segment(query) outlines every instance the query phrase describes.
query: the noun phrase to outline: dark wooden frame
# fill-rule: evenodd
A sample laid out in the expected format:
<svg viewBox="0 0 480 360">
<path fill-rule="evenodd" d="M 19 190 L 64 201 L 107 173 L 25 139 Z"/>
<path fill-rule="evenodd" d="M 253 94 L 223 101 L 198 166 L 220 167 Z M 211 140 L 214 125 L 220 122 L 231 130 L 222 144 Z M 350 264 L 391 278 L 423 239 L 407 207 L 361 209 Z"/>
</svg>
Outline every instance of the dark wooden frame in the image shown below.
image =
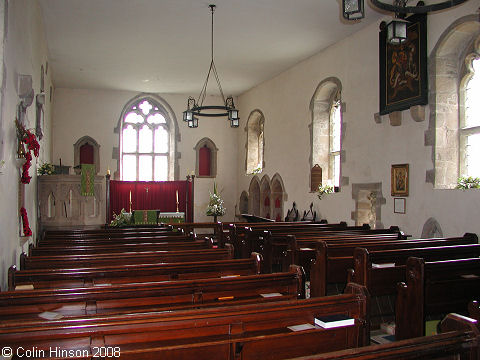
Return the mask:
<svg viewBox="0 0 480 360">
<path fill-rule="evenodd" d="M 391 170 L 391 196 L 407 197 L 409 194 L 409 164 L 395 164 L 397 165 L 392 165 Z M 399 184 L 397 181 L 397 177 L 401 177 L 403 184 L 401 187 Z M 401 174 L 404 173 L 404 175 Z"/>
<path fill-rule="evenodd" d="M 384 25 L 379 34 L 379 58 L 380 100 L 380 114 L 383 115 L 396 111 L 404 110 L 416 105 L 426 105 L 428 101 L 427 51 L 427 19 L 426 14 L 416 14 L 406 18 L 410 23 L 407 27 L 407 35 L 408 39 L 400 45 L 387 44 L 387 31 Z M 395 68 L 399 70 L 397 74 L 400 81 L 404 80 L 401 85 L 392 86 L 390 79 L 393 75 Z M 412 54 L 412 61 L 409 65 L 409 55 Z M 395 63 L 401 63 L 398 67 Z M 412 77 L 412 73 L 418 76 Z M 395 62 L 391 60 L 396 57 Z"/>
</svg>

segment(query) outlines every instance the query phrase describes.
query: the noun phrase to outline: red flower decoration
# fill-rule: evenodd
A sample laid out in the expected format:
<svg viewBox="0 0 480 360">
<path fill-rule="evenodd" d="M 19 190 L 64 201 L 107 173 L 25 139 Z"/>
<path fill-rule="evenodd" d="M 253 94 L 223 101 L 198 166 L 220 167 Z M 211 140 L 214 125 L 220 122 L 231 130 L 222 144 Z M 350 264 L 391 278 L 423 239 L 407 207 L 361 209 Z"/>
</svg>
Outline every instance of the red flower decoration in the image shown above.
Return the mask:
<svg viewBox="0 0 480 360">
<path fill-rule="evenodd" d="M 27 151 L 24 156 L 26 160 L 25 164 L 22 167 L 22 172 L 21 181 L 24 185 L 30 183 L 31 177 L 29 174 L 29 169 L 31 165 L 32 158 L 31 151 L 33 151 L 35 157 L 39 157 L 39 152 L 40 146 L 37 140 L 35 135 L 29 130 L 25 129 L 23 125 L 22 125 L 16 120 L 17 129 L 17 133 L 20 141 L 27 145 Z"/>
<path fill-rule="evenodd" d="M 28 217 L 26 209 L 23 206 L 20 210 L 21 218 L 22 216 L 23 230 L 24 236 L 31 236 L 32 234 L 32 232 L 29 226 Z"/>
</svg>

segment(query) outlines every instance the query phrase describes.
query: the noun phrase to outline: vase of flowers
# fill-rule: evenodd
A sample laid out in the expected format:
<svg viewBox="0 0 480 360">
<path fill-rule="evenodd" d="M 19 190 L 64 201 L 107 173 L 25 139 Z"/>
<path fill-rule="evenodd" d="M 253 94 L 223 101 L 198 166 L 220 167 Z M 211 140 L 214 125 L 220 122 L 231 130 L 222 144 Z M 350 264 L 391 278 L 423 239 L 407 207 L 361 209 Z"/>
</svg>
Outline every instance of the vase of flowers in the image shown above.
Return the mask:
<svg viewBox="0 0 480 360">
<path fill-rule="evenodd" d="M 213 193 L 210 192 L 210 196 L 209 203 L 206 210 L 206 215 L 209 216 L 213 216 L 214 218 L 214 222 L 217 222 L 217 217 L 225 215 L 227 209 L 223 206 L 224 202 L 218 194 L 216 185 L 214 182 L 214 186 Z"/>
<path fill-rule="evenodd" d="M 334 192 L 334 186 L 333 186 L 329 184 L 324 185 L 320 184 L 317 189 L 317 195 L 320 201 L 325 194 L 330 194 Z"/>
<path fill-rule="evenodd" d="M 43 163 L 37 170 L 37 174 L 40 175 L 54 175 L 55 173 L 55 167 L 53 164 L 47 163 Z"/>
</svg>

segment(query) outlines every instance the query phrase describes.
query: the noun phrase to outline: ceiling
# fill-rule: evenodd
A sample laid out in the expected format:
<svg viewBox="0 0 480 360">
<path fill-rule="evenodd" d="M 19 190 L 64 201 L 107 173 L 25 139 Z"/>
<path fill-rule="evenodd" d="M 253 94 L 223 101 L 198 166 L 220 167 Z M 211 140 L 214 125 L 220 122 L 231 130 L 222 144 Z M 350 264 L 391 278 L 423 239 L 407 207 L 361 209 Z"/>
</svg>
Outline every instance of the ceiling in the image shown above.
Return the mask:
<svg viewBox="0 0 480 360">
<path fill-rule="evenodd" d="M 211 18 L 208 0 L 39 0 L 43 13 L 49 56 L 49 66 L 52 71 L 55 87 L 91 88 L 186 94 L 197 96 L 204 82 L 210 62 L 210 34 Z M 341 20 L 341 0 L 212 0 L 217 6 L 214 19 L 215 27 L 215 52 L 214 59 L 225 95 L 237 95 L 269 79 L 373 22 L 377 21 L 382 15 L 367 6 L 365 20 L 351 24 Z M 209 83 L 209 93 L 218 91 L 212 78 Z"/>
</svg>

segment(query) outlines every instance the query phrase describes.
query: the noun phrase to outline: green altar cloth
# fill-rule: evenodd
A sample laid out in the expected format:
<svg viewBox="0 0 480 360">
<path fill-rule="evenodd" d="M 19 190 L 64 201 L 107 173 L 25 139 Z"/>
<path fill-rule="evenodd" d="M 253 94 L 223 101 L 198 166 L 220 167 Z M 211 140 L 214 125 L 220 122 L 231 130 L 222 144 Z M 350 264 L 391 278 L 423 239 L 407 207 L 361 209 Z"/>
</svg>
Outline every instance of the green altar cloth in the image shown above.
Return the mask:
<svg viewBox="0 0 480 360">
<path fill-rule="evenodd" d="M 137 225 L 156 225 L 157 223 L 157 218 L 158 210 L 134 210 L 133 212 L 134 224 Z"/>
<path fill-rule="evenodd" d="M 95 165 L 93 164 L 81 164 L 81 195 L 84 196 L 94 196 L 94 191 L 95 171 Z"/>
<path fill-rule="evenodd" d="M 158 218 L 158 223 L 163 223 L 167 224 L 176 223 L 184 223 L 185 221 L 185 213 L 183 212 L 160 212 Z"/>
</svg>

